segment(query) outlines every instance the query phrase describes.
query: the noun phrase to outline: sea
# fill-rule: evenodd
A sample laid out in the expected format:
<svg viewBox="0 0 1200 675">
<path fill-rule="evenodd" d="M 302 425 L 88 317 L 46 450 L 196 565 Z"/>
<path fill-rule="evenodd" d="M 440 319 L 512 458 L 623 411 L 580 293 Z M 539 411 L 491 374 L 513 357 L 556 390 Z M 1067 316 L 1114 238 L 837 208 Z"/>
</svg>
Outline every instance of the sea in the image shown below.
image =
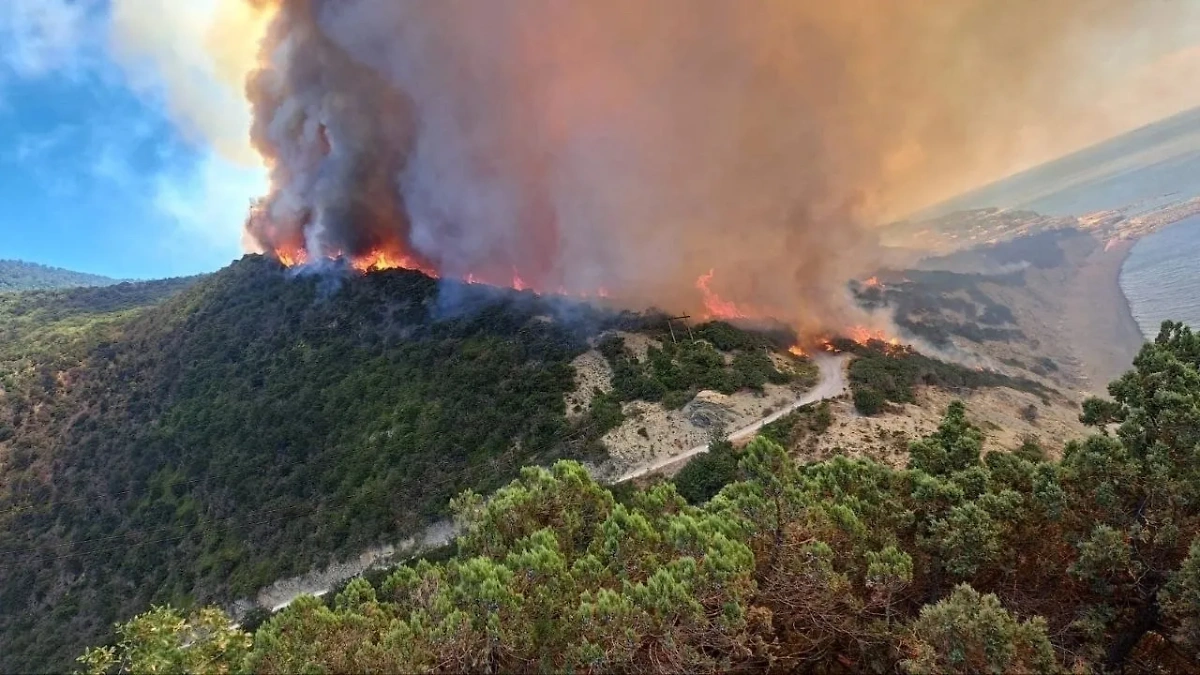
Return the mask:
<svg viewBox="0 0 1200 675">
<path fill-rule="evenodd" d="M 1162 321 L 1167 319 L 1179 321 L 1200 330 L 1200 216 L 1194 216 L 1141 239 L 1133 247 L 1122 268 L 1121 287 L 1130 304 L 1134 317 L 1143 333 L 1150 339 L 1157 334 Z"/>
<path fill-rule="evenodd" d="M 1026 209 L 1049 215 L 1081 215 L 1096 211 L 1124 208 L 1130 217 L 1160 206 L 1200 196 L 1200 107 L 1133 131 L 954 198 L 926 212 L 931 216 L 958 210 L 985 207 Z M 1139 327 L 1148 339 L 1156 336 L 1163 319 L 1177 320 L 1200 330 L 1200 215 L 1184 220 L 1139 240 L 1128 255 L 1121 272 L 1121 285 Z"/>
</svg>

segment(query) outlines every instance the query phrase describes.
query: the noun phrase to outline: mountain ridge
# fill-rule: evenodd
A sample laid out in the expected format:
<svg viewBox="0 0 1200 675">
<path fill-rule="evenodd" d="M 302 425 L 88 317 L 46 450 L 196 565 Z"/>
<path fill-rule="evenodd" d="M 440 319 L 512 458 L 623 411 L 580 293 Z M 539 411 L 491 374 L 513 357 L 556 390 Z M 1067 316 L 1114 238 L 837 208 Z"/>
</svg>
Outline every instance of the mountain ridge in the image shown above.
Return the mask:
<svg viewBox="0 0 1200 675">
<path fill-rule="evenodd" d="M 42 264 L 12 259 L 0 259 L 0 292 L 36 290 L 51 290 L 78 287 L 106 286 L 120 283 L 123 281 L 104 276 L 78 272 Z"/>
</svg>

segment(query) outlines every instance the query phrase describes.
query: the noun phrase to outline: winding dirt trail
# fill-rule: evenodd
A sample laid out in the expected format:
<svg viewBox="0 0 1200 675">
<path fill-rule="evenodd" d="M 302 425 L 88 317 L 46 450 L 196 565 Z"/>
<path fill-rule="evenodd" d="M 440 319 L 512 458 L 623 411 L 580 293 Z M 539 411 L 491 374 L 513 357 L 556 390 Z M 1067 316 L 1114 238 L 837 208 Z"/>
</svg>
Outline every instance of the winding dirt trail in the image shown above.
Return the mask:
<svg viewBox="0 0 1200 675">
<path fill-rule="evenodd" d="M 781 410 L 731 432 L 728 436 L 729 440 L 734 442 L 751 437 L 765 426 L 803 406 L 819 401 L 837 397 L 843 394 L 847 388 L 845 369 L 846 358 L 842 356 L 832 356 L 823 354 L 813 357 L 820 370 L 820 378 L 817 386 Z M 619 477 L 615 482 L 620 483 L 645 476 L 686 461 L 695 456 L 708 451 L 708 444 L 689 449 L 682 453 L 648 462 L 636 467 Z"/>
<path fill-rule="evenodd" d="M 359 575 L 377 565 L 389 562 L 400 556 L 417 553 L 447 544 L 458 534 L 454 524 L 449 520 L 436 522 L 407 540 L 396 545 L 372 549 L 363 553 L 358 559 L 337 564 L 296 577 L 280 580 L 261 590 L 253 600 L 239 603 L 246 609 L 254 605 L 270 609 L 274 612 L 281 610 L 302 594 L 323 595 L 338 584 Z M 729 439 L 734 442 L 753 436 L 764 426 L 807 404 L 839 396 L 846 391 L 845 356 L 822 355 L 813 357 L 821 371 L 817 386 L 783 409 L 729 433 Z M 651 474 L 708 451 L 708 446 L 703 444 L 679 454 L 643 463 L 614 481 L 620 483 Z"/>
</svg>

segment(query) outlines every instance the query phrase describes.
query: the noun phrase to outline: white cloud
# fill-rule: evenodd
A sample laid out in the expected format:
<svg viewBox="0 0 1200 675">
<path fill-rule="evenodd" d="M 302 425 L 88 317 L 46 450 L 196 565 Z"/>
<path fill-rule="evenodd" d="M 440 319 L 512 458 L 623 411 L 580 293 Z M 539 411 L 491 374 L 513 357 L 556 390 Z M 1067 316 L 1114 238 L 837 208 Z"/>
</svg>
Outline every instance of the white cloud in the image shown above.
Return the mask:
<svg viewBox="0 0 1200 675">
<path fill-rule="evenodd" d="M 256 66 L 259 37 L 265 29 L 265 14 L 244 0 L 112 0 L 110 52 L 125 72 L 131 87 L 142 95 L 159 99 L 183 132 L 193 139 L 206 143 L 227 158 L 249 166 L 259 164 L 258 156 L 250 146 L 251 109 L 243 94 L 245 77 Z"/>
<path fill-rule="evenodd" d="M 41 133 L 28 133 L 20 135 L 9 147 L 4 158 L 15 163 L 40 162 L 71 143 L 73 137 L 77 135 L 79 130 L 76 125 L 63 125 L 47 132 Z"/>
<path fill-rule="evenodd" d="M 3 0 L 0 4 L 0 40 L 3 44 L 0 61 L 7 70 L 20 77 L 29 78 L 43 77 L 52 74 L 69 74 L 79 71 L 81 59 L 95 43 L 97 35 L 92 11 L 94 0 Z"/>
<path fill-rule="evenodd" d="M 146 245 L 194 270 L 196 261 L 238 255 L 242 249 L 242 231 L 250 200 L 266 192 L 266 172 L 249 146 L 249 112 L 239 85 L 256 50 L 256 40 L 242 40 L 247 32 L 222 30 L 254 23 L 255 15 L 242 0 L 0 0 L 0 93 L 12 82 L 56 79 L 98 92 L 118 88 L 129 91 L 141 102 L 142 110 L 79 107 L 77 119 L 48 131 L 19 130 L 0 151 L 0 164 L 15 164 L 38 179 L 45 191 L 64 197 L 98 192 L 115 201 L 131 200 L 147 220 L 130 230 L 148 229 L 154 233 Z M 0 106 L 25 105 L 25 101 L 0 97 Z M 162 119 L 173 119 L 175 138 L 162 126 Z"/>
<path fill-rule="evenodd" d="M 179 235 L 179 242 L 185 246 L 198 244 L 218 250 L 236 251 L 240 249 L 241 235 L 251 200 L 263 194 L 267 188 L 265 173 L 259 168 L 249 168 L 233 163 L 210 150 L 185 171 L 164 173 L 155 178 L 152 198 L 154 207 Z"/>
<path fill-rule="evenodd" d="M 152 206 L 167 220 L 176 238 L 170 247 L 202 245 L 216 251 L 240 250 L 244 223 L 251 200 L 267 192 L 266 170 L 250 145 L 250 109 L 242 93 L 245 77 L 256 62 L 258 37 L 265 28 L 263 14 L 242 0 L 111 0 L 109 48 L 112 58 L 121 66 L 131 89 L 171 118 L 182 136 L 202 146 L 199 159 L 191 158 L 182 164 L 168 157 L 166 164 L 172 167 L 153 179 Z"/>
</svg>

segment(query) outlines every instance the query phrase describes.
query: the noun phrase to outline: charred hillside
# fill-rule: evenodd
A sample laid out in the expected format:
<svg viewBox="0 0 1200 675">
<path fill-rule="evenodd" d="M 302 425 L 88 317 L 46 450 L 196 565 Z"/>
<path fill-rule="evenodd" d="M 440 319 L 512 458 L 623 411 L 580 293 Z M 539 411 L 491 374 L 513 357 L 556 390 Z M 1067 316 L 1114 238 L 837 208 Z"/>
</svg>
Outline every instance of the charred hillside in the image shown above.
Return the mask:
<svg viewBox="0 0 1200 675">
<path fill-rule="evenodd" d="M 204 279 L 0 297 L 0 542 L 0 671 L 63 670 L 84 646 L 108 639 L 113 623 L 157 603 L 221 602 L 250 594 L 272 581 L 407 533 L 444 513 L 449 499 L 468 487 L 487 493 L 513 478 L 521 466 L 603 453 L 599 438 L 622 421 L 624 400 L 680 398 L 706 388 L 733 391 L 789 378 L 762 355 L 764 347 L 787 347 L 789 336 L 746 333 L 723 323 L 697 327 L 695 344 L 664 347 L 651 364 L 637 366 L 624 351 L 608 351 L 624 378 L 622 385 L 569 415 L 564 398 L 577 387 L 572 360 L 597 346 L 604 331 L 667 332 L 657 316 L 632 315 L 527 293 L 431 279 L 417 272 L 295 274 L 264 257 L 252 256 Z"/>
</svg>

